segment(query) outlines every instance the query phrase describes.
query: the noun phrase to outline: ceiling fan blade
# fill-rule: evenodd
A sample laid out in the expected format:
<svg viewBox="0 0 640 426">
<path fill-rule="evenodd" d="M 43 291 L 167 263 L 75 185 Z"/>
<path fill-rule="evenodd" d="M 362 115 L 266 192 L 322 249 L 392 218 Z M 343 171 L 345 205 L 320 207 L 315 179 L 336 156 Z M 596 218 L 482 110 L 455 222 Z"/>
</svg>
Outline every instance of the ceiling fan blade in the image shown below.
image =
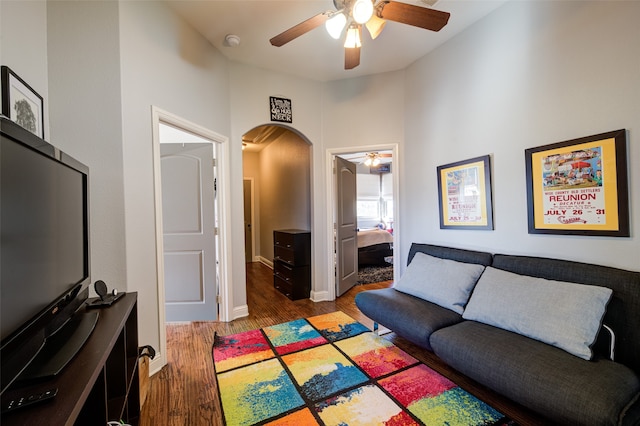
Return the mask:
<svg viewBox="0 0 640 426">
<path fill-rule="evenodd" d="M 360 64 L 360 53 L 361 47 L 355 47 L 353 48 L 345 48 L 345 70 L 352 69 L 356 67 Z"/>
<path fill-rule="evenodd" d="M 448 22 L 451 13 L 449 13 L 410 4 L 386 0 L 377 5 L 377 16 L 381 18 L 418 27 L 433 31 L 440 31 Z"/>
<path fill-rule="evenodd" d="M 270 43 L 274 46 L 279 47 L 312 30 L 325 23 L 329 19 L 329 14 L 325 13 L 320 13 L 286 30 L 270 39 Z"/>
</svg>

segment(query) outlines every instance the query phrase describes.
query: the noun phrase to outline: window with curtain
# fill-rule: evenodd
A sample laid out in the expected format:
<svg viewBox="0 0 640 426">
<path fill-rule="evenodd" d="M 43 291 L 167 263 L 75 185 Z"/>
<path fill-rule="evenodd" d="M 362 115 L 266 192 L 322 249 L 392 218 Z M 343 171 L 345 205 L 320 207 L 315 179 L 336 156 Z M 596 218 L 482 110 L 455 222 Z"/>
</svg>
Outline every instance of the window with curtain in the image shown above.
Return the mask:
<svg viewBox="0 0 640 426">
<path fill-rule="evenodd" d="M 357 206 L 358 228 L 372 228 L 383 222 L 389 226 L 388 222 L 393 220 L 393 198 L 392 177 L 391 173 L 379 174 L 357 174 Z"/>
</svg>

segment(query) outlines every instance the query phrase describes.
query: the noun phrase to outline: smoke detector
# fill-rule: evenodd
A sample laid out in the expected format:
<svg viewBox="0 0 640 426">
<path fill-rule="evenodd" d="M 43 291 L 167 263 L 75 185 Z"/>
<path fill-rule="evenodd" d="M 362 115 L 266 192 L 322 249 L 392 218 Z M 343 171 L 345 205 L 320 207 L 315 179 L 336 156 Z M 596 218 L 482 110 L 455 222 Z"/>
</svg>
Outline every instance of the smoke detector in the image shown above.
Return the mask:
<svg viewBox="0 0 640 426">
<path fill-rule="evenodd" d="M 240 43 L 240 37 L 236 35 L 232 34 L 229 34 L 225 36 L 225 45 L 229 47 L 237 47 Z"/>
</svg>

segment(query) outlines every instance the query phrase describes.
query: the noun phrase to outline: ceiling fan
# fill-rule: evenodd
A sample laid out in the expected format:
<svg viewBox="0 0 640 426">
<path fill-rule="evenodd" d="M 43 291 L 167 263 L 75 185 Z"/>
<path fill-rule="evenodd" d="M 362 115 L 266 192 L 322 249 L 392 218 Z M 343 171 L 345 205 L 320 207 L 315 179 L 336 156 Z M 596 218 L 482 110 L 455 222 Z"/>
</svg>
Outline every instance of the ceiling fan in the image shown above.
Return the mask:
<svg viewBox="0 0 640 426">
<path fill-rule="evenodd" d="M 339 39 L 344 29 L 347 28 L 345 40 L 345 69 L 353 69 L 360 64 L 361 33 L 363 24 L 366 27 L 373 40 L 379 35 L 388 20 L 410 25 L 438 32 L 447 24 L 450 15 L 449 13 L 410 4 L 389 0 L 332 0 L 336 9 L 320 13 L 290 28 L 270 39 L 271 45 L 279 47 L 316 28 L 324 23 L 330 35 L 335 39 Z"/>
<path fill-rule="evenodd" d="M 392 154 L 385 152 L 367 152 L 351 156 L 345 156 L 345 159 L 362 164 L 369 167 L 376 167 L 381 163 L 383 158 L 392 158 Z"/>
</svg>

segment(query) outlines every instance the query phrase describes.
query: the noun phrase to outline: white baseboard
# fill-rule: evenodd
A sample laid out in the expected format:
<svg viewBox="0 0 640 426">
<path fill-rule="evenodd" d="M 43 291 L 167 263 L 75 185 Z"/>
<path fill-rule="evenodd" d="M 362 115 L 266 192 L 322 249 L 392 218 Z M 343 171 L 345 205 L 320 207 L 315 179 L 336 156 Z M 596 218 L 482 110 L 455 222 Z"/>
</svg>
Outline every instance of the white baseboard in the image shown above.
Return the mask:
<svg viewBox="0 0 640 426">
<path fill-rule="evenodd" d="M 261 256 L 259 256 L 257 257 L 259 262 L 264 264 L 264 265 L 269 267 L 269 268 L 273 269 L 273 262 L 270 260 Z"/>
<path fill-rule="evenodd" d="M 156 353 L 156 355 L 153 360 L 149 360 L 149 376 L 152 376 L 158 372 L 167 364 L 166 357 L 164 354 Z"/>
<path fill-rule="evenodd" d="M 233 320 L 240 318 L 249 316 L 248 305 L 242 305 L 244 306 L 234 307 L 232 311 L 232 320 Z"/>
<path fill-rule="evenodd" d="M 313 302 L 331 301 L 330 300 L 328 291 L 321 291 L 315 292 L 317 291 L 311 291 L 310 298 Z"/>
</svg>

